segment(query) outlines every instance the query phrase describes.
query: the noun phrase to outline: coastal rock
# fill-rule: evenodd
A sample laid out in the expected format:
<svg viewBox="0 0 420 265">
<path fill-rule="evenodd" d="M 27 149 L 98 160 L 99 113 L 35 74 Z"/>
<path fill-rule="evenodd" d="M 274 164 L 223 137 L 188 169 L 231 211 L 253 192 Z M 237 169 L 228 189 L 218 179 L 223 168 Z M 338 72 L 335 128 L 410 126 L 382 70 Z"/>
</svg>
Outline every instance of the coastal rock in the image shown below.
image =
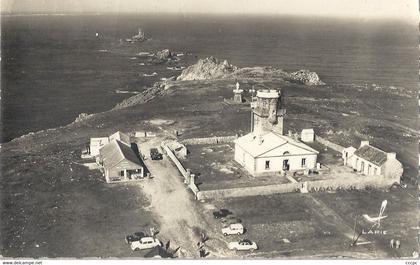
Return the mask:
<svg viewBox="0 0 420 265">
<path fill-rule="evenodd" d="M 77 118 L 76 118 L 74 122 L 76 123 L 81 121 L 86 120 L 92 116 L 94 115 L 92 114 L 82 113 L 81 112 Z"/>
<path fill-rule="evenodd" d="M 308 70 L 300 70 L 292 73 L 290 73 L 290 77 L 291 81 L 302 83 L 309 86 L 318 85 L 325 85 L 325 83 L 321 81 L 317 73 L 316 72 L 312 72 Z"/>
<path fill-rule="evenodd" d="M 200 59 L 197 63 L 183 70 L 181 74 L 177 79 L 182 81 L 189 80 L 204 80 L 209 79 L 222 78 L 234 72 L 238 69 L 237 67 L 232 65 L 228 61 L 224 60 L 222 63 L 217 59 L 213 57 L 209 57 L 204 59 Z"/>
<path fill-rule="evenodd" d="M 273 79 L 298 83 L 301 83 L 309 86 L 316 85 L 324 85 L 325 83 L 321 81 L 317 73 L 306 70 L 301 70 L 291 73 L 284 71 L 284 70 L 271 67 L 265 67 L 261 66 L 240 68 L 232 65 L 227 60 L 221 61 L 213 57 L 209 57 L 204 59 L 200 59 L 196 64 L 190 66 L 182 71 L 181 75 L 176 79 L 180 81 L 195 80 L 205 80 L 229 78 L 238 79 Z"/>
<path fill-rule="evenodd" d="M 167 60 L 172 58 L 173 56 L 170 50 L 168 49 L 163 49 L 163 50 L 156 52 L 155 57 L 160 60 Z"/>
</svg>

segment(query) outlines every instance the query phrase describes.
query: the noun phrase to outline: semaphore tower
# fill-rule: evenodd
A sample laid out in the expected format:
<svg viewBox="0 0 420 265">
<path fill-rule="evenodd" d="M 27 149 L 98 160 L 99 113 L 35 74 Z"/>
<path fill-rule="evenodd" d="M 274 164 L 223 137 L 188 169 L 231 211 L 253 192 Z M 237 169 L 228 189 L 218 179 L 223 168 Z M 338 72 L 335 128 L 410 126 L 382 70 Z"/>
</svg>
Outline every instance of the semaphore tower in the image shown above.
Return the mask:
<svg viewBox="0 0 420 265">
<path fill-rule="evenodd" d="M 257 100 L 251 103 L 251 107 L 252 111 L 251 124 L 251 131 L 260 134 L 267 132 L 274 132 L 283 135 L 283 120 L 286 110 L 282 108 L 281 103 L 281 91 L 273 89 L 268 90 L 258 90 L 256 96 Z"/>
</svg>

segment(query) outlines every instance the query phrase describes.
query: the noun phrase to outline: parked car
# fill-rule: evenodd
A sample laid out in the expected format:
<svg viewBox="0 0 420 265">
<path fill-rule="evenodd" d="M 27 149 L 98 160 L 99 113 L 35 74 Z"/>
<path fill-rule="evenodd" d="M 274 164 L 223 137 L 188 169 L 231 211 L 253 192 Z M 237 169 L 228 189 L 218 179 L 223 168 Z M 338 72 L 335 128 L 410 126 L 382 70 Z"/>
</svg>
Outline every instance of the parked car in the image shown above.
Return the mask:
<svg viewBox="0 0 420 265">
<path fill-rule="evenodd" d="M 150 156 L 152 160 L 159 160 L 163 159 L 163 157 L 161 153 L 160 154 L 157 148 L 151 148 L 150 151 Z"/>
<path fill-rule="evenodd" d="M 244 251 L 251 250 L 251 251 L 259 249 L 256 243 L 251 241 L 247 239 L 245 239 L 238 242 L 231 242 L 228 244 L 228 248 L 231 250 Z"/>
<path fill-rule="evenodd" d="M 222 228 L 222 231 L 223 235 L 227 236 L 228 235 L 233 235 L 235 234 L 240 235 L 244 233 L 244 229 L 243 225 L 239 223 L 234 223 L 236 224 L 231 224 L 224 228 Z"/>
<path fill-rule="evenodd" d="M 145 233 L 141 231 L 139 232 L 137 232 L 131 235 L 127 235 L 125 238 L 125 242 L 128 244 L 132 243 L 130 242 L 138 241 L 142 238 L 144 237 L 148 237 L 149 236 Z"/>
<path fill-rule="evenodd" d="M 213 212 L 213 214 L 214 218 L 219 219 L 226 217 L 231 214 L 233 214 L 232 212 L 226 209 L 220 209 L 220 210 Z"/>
<path fill-rule="evenodd" d="M 159 246 L 161 246 L 161 242 L 157 239 L 152 237 L 144 237 L 140 239 L 141 240 L 131 242 L 130 245 L 132 250 L 136 251 L 137 250 L 150 249 Z"/>
<path fill-rule="evenodd" d="M 242 223 L 242 220 L 238 218 L 234 215 L 229 215 L 225 217 L 223 217 L 221 218 L 221 222 L 225 224 L 226 225 L 237 223 Z"/>
</svg>

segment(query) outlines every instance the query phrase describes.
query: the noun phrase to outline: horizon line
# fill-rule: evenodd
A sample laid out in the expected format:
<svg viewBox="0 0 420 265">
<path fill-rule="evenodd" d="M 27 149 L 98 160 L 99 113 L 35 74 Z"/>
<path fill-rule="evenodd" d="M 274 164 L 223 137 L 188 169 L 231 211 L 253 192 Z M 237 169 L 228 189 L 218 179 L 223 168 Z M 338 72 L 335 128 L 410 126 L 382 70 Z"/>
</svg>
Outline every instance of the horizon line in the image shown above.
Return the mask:
<svg viewBox="0 0 420 265">
<path fill-rule="evenodd" d="M 21 11 L 17 12 L 11 11 L 0 11 L 0 15 L 18 16 L 31 15 L 37 16 L 48 15 L 54 16 L 77 15 L 96 15 L 119 14 L 128 14 L 151 15 L 165 14 L 174 15 L 181 15 L 185 16 L 190 15 L 213 15 L 217 16 L 220 15 L 227 16 L 225 15 L 242 16 L 285 16 L 294 17 L 317 18 L 351 19 L 378 20 L 387 20 L 394 21 L 396 20 L 406 22 L 415 22 L 420 23 L 418 16 L 414 19 L 408 19 L 407 17 L 385 16 L 379 16 L 347 15 L 321 14 L 304 14 L 282 13 L 266 13 L 248 12 L 244 13 L 238 12 L 210 12 L 190 11 L 186 12 L 166 11 L 99 11 L 63 11 L 59 12 L 55 11 Z"/>
</svg>

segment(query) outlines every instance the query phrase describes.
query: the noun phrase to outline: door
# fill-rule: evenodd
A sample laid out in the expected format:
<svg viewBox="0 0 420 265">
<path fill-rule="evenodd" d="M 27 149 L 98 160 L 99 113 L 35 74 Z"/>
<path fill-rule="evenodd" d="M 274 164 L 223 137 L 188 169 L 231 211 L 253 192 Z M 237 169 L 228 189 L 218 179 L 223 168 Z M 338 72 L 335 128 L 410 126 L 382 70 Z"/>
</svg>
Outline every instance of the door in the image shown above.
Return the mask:
<svg viewBox="0 0 420 265">
<path fill-rule="evenodd" d="M 283 161 L 283 171 L 288 171 L 290 168 L 289 161 L 290 160 L 286 159 L 284 160 Z"/>
</svg>

